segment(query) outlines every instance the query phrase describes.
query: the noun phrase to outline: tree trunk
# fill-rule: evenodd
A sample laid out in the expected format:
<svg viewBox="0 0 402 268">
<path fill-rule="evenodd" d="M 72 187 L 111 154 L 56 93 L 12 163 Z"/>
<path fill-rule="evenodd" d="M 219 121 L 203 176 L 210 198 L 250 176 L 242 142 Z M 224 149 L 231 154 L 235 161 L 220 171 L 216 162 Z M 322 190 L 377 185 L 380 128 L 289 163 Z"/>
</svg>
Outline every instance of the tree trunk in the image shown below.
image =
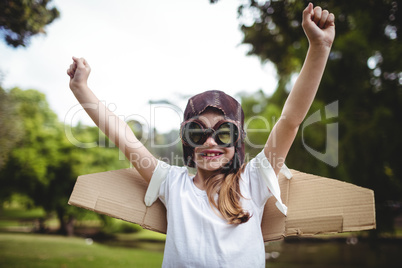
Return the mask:
<svg viewBox="0 0 402 268">
<path fill-rule="evenodd" d="M 70 215 L 67 222 L 65 226 L 66 230 L 67 237 L 68 236 L 73 236 L 74 234 L 74 225 L 75 219 L 73 215 Z"/>
<path fill-rule="evenodd" d="M 65 213 L 63 209 L 56 209 L 58 218 L 60 223 L 60 228 L 58 232 L 61 234 L 69 236 L 73 236 L 74 234 L 74 225 L 75 219 L 73 215 L 70 215 L 66 221 Z"/>
</svg>

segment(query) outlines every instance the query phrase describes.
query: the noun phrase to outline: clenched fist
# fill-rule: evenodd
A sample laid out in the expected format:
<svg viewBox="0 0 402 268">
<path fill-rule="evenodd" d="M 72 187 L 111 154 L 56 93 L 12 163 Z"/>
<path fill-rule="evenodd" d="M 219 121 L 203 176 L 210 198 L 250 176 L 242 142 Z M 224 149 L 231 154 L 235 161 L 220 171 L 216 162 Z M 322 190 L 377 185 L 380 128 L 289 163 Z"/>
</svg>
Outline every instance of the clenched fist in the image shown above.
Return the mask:
<svg viewBox="0 0 402 268">
<path fill-rule="evenodd" d="M 91 69 L 89 65 L 85 59 L 83 58 L 79 58 L 73 57 L 73 62 L 70 66 L 70 67 L 67 71 L 67 73 L 70 77 L 70 82 L 69 84 L 72 91 L 76 90 L 87 86 L 87 82 Z"/>
</svg>

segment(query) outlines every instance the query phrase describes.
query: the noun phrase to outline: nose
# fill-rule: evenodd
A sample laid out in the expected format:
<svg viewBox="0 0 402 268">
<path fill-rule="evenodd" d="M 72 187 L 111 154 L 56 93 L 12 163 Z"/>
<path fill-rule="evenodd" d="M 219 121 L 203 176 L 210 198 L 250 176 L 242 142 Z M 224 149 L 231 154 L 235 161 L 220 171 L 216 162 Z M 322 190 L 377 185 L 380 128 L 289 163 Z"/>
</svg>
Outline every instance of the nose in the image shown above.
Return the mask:
<svg viewBox="0 0 402 268">
<path fill-rule="evenodd" d="M 204 141 L 204 146 L 207 147 L 217 146 L 218 145 L 212 136 L 209 136 L 205 142 Z"/>
</svg>

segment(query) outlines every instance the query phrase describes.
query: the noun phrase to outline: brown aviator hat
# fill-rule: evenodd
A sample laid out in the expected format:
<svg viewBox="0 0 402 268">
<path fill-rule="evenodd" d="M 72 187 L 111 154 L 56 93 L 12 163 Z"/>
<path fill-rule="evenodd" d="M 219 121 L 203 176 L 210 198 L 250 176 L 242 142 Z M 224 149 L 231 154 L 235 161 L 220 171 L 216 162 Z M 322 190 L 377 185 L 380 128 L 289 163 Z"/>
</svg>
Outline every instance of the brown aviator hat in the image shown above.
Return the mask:
<svg viewBox="0 0 402 268">
<path fill-rule="evenodd" d="M 230 96 L 221 91 L 215 90 L 211 90 L 196 95 L 190 98 L 184 112 L 184 122 L 191 119 L 196 118 L 209 107 L 216 108 L 223 112 L 225 118 L 236 122 L 240 127 L 241 137 L 234 146 L 235 148 L 235 155 L 231 165 L 236 169 L 240 168 L 244 161 L 244 143 L 245 133 L 243 129 L 244 119 L 244 113 L 240 104 L 240 103 Z M 195 164 L 193 160 L 194 148 L 183 143 L 183 153 L 185 166 L 186 165 L 190 167 L 195 167 Z"/>
</svg>

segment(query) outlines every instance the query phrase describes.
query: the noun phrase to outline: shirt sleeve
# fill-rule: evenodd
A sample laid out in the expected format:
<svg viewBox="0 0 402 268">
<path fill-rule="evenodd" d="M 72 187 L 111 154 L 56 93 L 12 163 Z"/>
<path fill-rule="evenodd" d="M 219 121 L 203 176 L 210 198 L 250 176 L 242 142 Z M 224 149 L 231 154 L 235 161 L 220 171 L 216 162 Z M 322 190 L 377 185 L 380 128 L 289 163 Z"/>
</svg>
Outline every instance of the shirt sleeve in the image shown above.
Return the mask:
<svg viewBox="0 0 402 268">
<path fill-rule="evenodd" d="M 171 168 L 171 166 L 166 163 L 162 161 L 158 160 L 158 163 L 154 171 L 146 193 L 145 196 L 144 201 L 146 205 L 147 206 L 151 206 L 158 198 L 160 194 L 160 189 L 162 184 L 166 179 L 168 175 Z"/>
<path fill-rule="evenodd" d="M 287 214 L 287 207 L 283 203 L 281 199 L 281 194 L 278 179 L 271 165 L 266 157 L 264 152 L 262 151 L 253 159 L 249 162 L 246 168 L 245 173 L 246 176 L 249 177 L 250 182 L 251 194 L 253 199 L 257 204 L 261 205 L 261 203 L 265 204 L 266 200 L 272 195 L 277 199 L 276 205 L 279 210 L 285 215 Z M 288 170 L 285 165 L 285 168 L 280 172 L 288 172 Z"/>
<path fill-rule="evenodd" d="M 241 176 L 243 182 L 249 190 L 250 197 L 255 204 L 259 207 L 263 207 L 268 199 L 272 196 L 272 194 L 265 183 L 262 179 L 260 175 L 259 169 L 255 163 L 255 157 L 247 164 L 245 170 Z"/>
</svg>

